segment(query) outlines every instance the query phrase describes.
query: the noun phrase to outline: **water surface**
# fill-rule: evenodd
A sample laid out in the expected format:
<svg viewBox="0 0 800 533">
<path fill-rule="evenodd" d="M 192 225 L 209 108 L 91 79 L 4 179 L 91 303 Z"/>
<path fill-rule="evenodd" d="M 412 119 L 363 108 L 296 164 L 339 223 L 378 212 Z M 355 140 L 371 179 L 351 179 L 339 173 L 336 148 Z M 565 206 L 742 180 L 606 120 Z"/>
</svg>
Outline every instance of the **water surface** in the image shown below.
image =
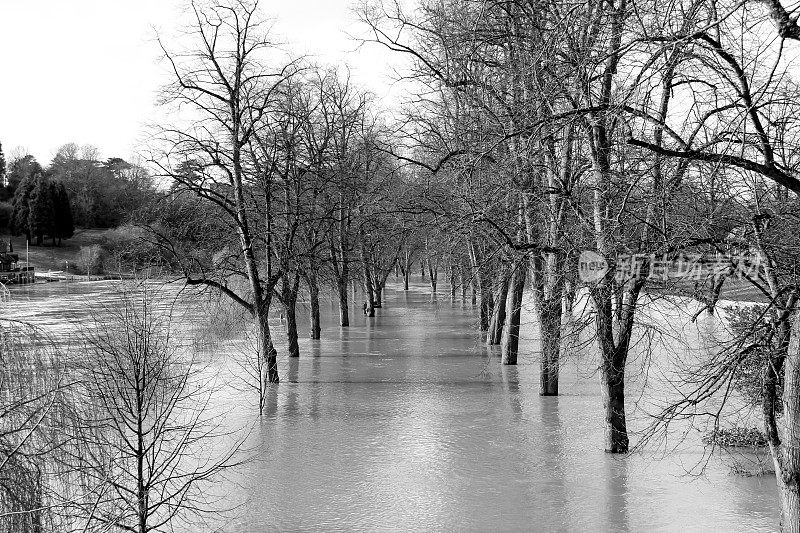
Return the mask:
<svg viewBox="0 0 800 533">
<path fill-rule="evenodd" d="M 350 329 L 338 328 L 335 304 L 324 305 L 323 341 L 301 340 L 301 359 L 279 358 L 282 383 L 269 391 L 264 417 L 257 418 L 254 397 L 235 386 L 236 366 L 231 364 L 243 344 L 231 341 L 209 348 L 207 356 L 229 387 L 218 399 L 232 428 L 255 423 L 247 442 L 257 458 L 231 475 L 220 490 L 244 505 L 227 516 L 223 531 L 602 531 L 773 531 L 778 525 L 778 511 L 774 476 L 746 477 L 732 475 L 729 461 L 705 453 L 698 430 L 681 431 L 664 444 L 623 458 L 603 453 L 601 398 L 590 344 L 566 353 L 559 397 L 538 397 L 538 337 L 533 325 L 525 322 L 519 366 L 503 367 L 497 351 L 484 346 L 476 332 L 476 310 L 469 302 L 451 301 L 445 287 L 434 301 L 427 287 L 420 282 L 404 293 L 398 285 L 387 288 L 384 307 L 370 320 L 354 310 Z M 65 335 L 93 303 L 113 301 L 108 283 L 90 284 L 53 284 L 12 290 L 12 299 L 27 304 L 18 315 Z M 630 376 L 629 403 L 636 401 L 644 383 L 641 375 Z M 632 432 L 646 423 L 631 414 Z M 280 337 L 282 325 L 277 314 L 272 325 Z M 305 337 L 308 323 L 301 321 L 301 337 Z"/>
</svg>

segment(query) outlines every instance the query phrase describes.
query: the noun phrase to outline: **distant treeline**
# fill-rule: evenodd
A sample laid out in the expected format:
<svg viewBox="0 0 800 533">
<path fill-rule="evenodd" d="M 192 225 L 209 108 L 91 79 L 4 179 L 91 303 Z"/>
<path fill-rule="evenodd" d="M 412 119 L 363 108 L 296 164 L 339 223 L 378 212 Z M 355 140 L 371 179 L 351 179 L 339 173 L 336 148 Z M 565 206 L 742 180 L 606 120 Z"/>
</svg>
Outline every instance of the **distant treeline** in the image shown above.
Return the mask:
<svg viewBox="0 0 800 533">
<path fill-rule="evenodd" d="M 26 153 L 18 153 L 6 160 L 0 146 L 0 230 L 8 229 L 14 233 L 34 236 L 40 245 L 46 237 L 59 240 L 71 236 L 75 227 L 108 228 L 120 226 L 151 197 L 155 190 L 151 176 L 143 167 L 114 156 L 101 162 L 96 148 L 68 143 L 59 149 L 49 166 L 43 167 L 34 156 Z"/>
</svg>

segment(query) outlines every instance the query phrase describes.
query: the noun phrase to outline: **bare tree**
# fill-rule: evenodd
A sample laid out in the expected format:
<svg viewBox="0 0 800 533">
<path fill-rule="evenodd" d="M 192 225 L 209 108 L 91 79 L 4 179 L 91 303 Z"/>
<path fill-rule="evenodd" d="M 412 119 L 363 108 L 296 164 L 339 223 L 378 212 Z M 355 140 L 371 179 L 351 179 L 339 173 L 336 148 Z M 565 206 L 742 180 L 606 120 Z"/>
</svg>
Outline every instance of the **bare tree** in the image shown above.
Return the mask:
<svg viewBox="0 0 800 533">
<path fill-rule="evenodd" d="M 238 251 L 219 267 L 208 270 L 192 258 L 177 258 L 187 284 L 206 286 L 220 291 L 249 311 L 256 321 L 259 333 L 259 356 L 266 360 L 263 382 L 278 382 L 277 353 L 273 345 L 268 319 L 273 293 L 282 273 L 274 267 L 263 245 L 271 229 L 253 215 L 253 199 L 250 192 L 258 176 L 248 150 L 258 129 L 269 120 L 279 89 L 297 73 L 296 62 L 287 60 L 272 67 L 281 55 L 265 33 L 256 2 L 233 0 L 219 3 L 191 3 L 195 23 L 188 33 L 196 48 L 173 53 L 162 40 L 161 45 L 173 74 L 173 81 L 163 91 L 163 102 L 195 115 L 191 125 L 162 128 L 155 141 L 156 146 L 151 162 L 176 183 L 177 189 L 189 191 L 214 208 L 227 222 L 238 238 Z M 181 173 L 181 165 L 188 161 L 194 161 L 193 173 Z M 178 249 L 167 239 L 162 239 L 162 247 L 169 251 Z M 246 280 L 246 287 L 238 287 L 230 281 L 237 278 Z"/>
<path fill-rule="evenodd" d="M 173 316 L 174 299 L 156 297 L 157 288 L 145 285 L 120 288 L 113 306 L 99 310 L 94 322 L 81 333 L 82 355 L 77 364 L 85 397 L 82 409 L 82 422 L 71 439 L 81 444 L 63 461 L 85 490 L 82 495 L 62 502 L 66 511 L 83 530 L 119 529 L 132 532 L 171 531 L 176 526 L 207 518 L 209 513 L 220 511 L 210 489 L 217 476 L 234 465 L 241 441 L 237 436 L 220 430 L 218 416 L 211 413 L 209 405 L 214 388 L 212 379 L 205 373 L 193 354 L 179 349 L 181 345 Z"/>
</svg>

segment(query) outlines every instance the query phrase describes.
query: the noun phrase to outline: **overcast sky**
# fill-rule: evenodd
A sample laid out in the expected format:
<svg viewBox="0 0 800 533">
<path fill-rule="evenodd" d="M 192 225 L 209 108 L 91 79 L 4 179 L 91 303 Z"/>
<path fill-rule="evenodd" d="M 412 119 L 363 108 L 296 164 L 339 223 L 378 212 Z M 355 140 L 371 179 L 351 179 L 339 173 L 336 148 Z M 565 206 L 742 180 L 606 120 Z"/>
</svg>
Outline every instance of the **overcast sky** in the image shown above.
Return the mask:
<svg viewBox="0 0 800 533">
<path fill-rule="evenodd" d="M 186 0 L 0 0 L 0 142 L 7 157 L 18 145 L 25 148 L 44 164 L 48 163 L 59 146 L 68 142 L 97 145 L 102 157 L 118 156 L 129 159 L 142 141 L 143 127 L 155 117 L 155 94 L 165 80 L 166 68 L 159 61 L 159 51 L 154 39 L 156 29 L 166 36 L 180 27 Z M 387 64 L 387 55 L 375 45 L 354 52 L 358 45 L 346 35 L 361 32 L 351 11 L 352 0 L 262 0 L 261 9 L 275 20 L 274 32 L 295 52 L 314 55 L 317 61 L 327 64 L 349 63 L 355 82 L 385 98 L 391 85 L 391 69 Z"/>
</svg>

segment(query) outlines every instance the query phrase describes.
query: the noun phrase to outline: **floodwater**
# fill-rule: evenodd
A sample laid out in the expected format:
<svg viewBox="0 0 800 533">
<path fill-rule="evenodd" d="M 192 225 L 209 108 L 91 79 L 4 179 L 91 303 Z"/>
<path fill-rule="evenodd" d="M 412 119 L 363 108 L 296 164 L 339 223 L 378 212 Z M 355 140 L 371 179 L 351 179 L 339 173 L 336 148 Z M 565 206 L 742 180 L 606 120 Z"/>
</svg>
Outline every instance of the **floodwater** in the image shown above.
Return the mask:
<svg viewBox="0 0 800 533">
<path fill-rule="evenodd" d="M 252 395 L 233 385 L 236 369 L 228 363 L 241 344 L 227 341 L 205 349 L 229 390 L 220 395 L 231 428 L 251 424 L 247 445 L 255 458 L 220 482 L 219 491 L 241 505 L 224 514 L 224 532 L 290 531 L 772 531 L 778 528 L 778 509 L 774 475 L 743 477 L 731 473 L 732 458 L 706 452 L 699 428 L 678 428 L 643 450 L 623 457 L 603 453 L 601 397 L 592 343 L 573 342 L 566 350 L 559 397 L 538 397 L 538 337 L 533 325 L 525 323 L 519 366 L 502 367 L 497 350 L 486 348 L 476 333 L 477 310 L 468 302 L 452 301 L 445 286 L 434 301 L 427 286 L 419 281 L 406 293 L 396 284 L 386 290 L 384 306 L 372 320 L 353 311 L 351 328 L 338 328 L 334 304 L 324 305 L 323 341 L 301 340 L 301 358 L 289 361 L 279 342 L 281 383 L 269 391 L 265 414 L 259 419 Z M 18 317 L 64 333 L 97 301 L 111 302 L 110 283 L 56 284 L 11 289 Z M 628 399 L 633 443 L 646 422 L 644 394 L 643 358 L 632 357 Z M 657 347 L 651 360 L 664 361 L 678 348 L 668 343 Z M 282 336 L 280 317 L 273 321 L 276 336 Z M 301 321 L 301 337 L 305 337 L 308 323 Z"/>
</svg>

